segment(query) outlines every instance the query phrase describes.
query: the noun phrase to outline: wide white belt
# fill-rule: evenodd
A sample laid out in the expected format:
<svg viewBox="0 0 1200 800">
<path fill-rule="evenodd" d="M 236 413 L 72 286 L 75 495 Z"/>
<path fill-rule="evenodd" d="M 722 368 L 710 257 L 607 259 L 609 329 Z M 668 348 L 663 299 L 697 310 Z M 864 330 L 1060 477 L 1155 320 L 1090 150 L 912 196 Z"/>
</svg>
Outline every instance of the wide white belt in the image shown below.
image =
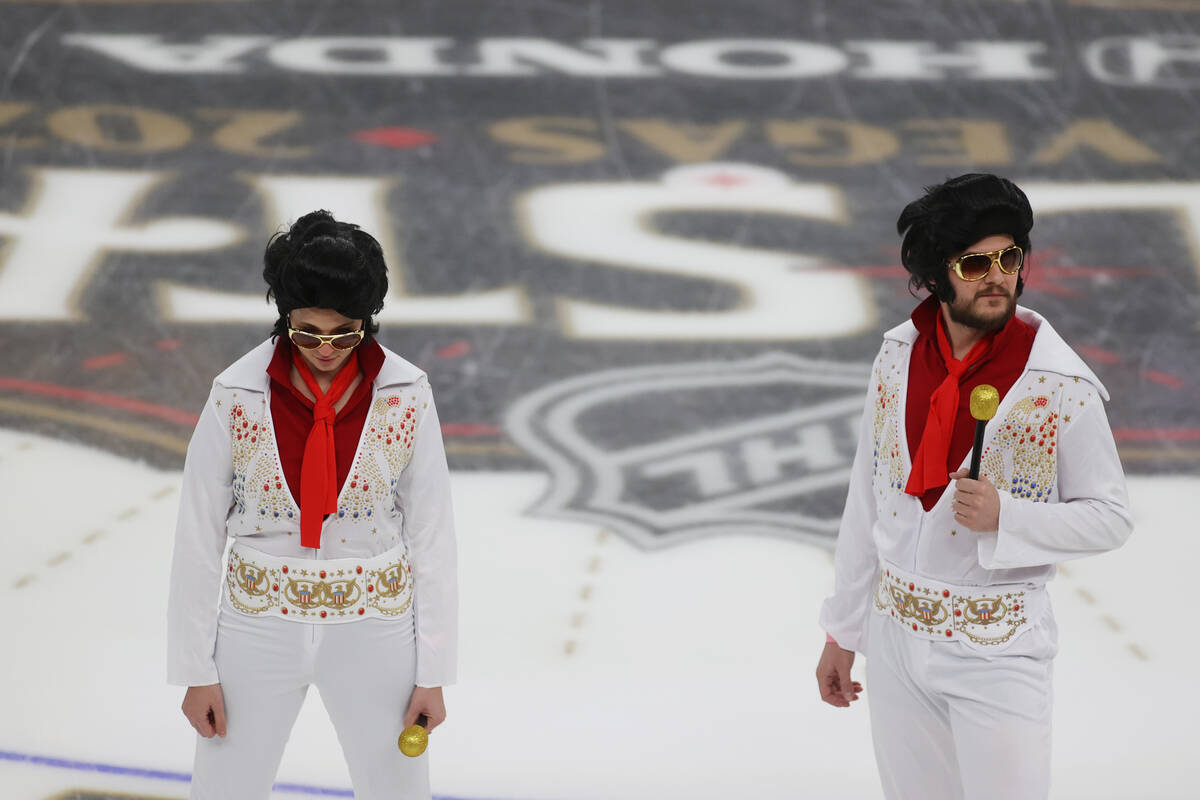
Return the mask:
<svg viewBox="0 0 1200 800">
<path fill-rule="evenodd" d="M 885 561 L 882 565 L 874 602 L 875 610 L 901 626 L 910 634 L 934 641 L 962 641 L 968 644 L 994 647 L 1006 644 L 1038 621 L 1046 609 L 1047 595 L 1045 587 L 1026 584 L 1000 584 L 985 586 L 967 586 L 951 584 L 904 571 Z"/>
<path fill-rule="evenodd" d="M 273 616 L 294 621 L 319 624 L 335 624 L 370 618 L 395 618 L 408 611 L 412 601 L 413 583 L 406 553 L 403 544 L 370 559 L 334 559 L 326 560 L 275 557 L 236 542 L 230 552 L 226 574 L 226 596 L 233 609 L 249 616 Z"/>
</svg>

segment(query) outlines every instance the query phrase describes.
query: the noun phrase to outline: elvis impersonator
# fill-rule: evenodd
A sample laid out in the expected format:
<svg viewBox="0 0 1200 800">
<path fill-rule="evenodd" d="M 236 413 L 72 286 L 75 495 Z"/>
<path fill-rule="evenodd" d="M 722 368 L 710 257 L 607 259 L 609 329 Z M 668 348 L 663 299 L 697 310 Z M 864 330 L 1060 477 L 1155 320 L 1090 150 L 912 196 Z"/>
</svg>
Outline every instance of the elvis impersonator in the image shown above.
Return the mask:
<svg viewBox="0 0 1200 800">
<path fill-rule="evenodd" d="M 430 730 L 446 718 L 441 689 L 455 679 L 457 623 L 456 554 L 446 457 L 427 375 L 374 340 L 388 282 L 381 247 L 369 234 L 320 210 L 303 216 L 287 232 L 273 236 L 266 250 L 264 276 L 279 313 L 272 336 L 218 375 L 187 450 L 169 596 L 168 681 L 188 688 L 181 709 L 198 733 L 191 797 L 196 800 L 266 800 L 289 735 L 310 684 L 317 687 L 337 732 L 358 800 L 430 798 L 427 757 L 407 758 L 396 746 L 402 730 L 423 715 Z"/>
<path fill-rule="evenodd" d="M 835 556 L 835 588 L 819 614 L 828 638 L 816 672 L 821 695 L 828 704 L 847 708 L 863 688 L 850 675 L 856 652 L 867 655 L 866 680 L 875 753 L 885 795 L 890 800 L 1036 800 L 1048 796 L 1050 772 L 1051 670 L 1057 647 L 1056 628 L 1046 589 L 1057 562 L 1117 548 L 1132 532 L 1124 477 L 1102 402 L 1109 396 L 1097 378 L 1043 317 L 1018 305 L 1033 218 L 1027 198 L 1013 182 L 990 174 L 966 174 L 933 187 L 903 210 L 896 225 L 903 238 L 901 257 L 912 287 L 931 292 L 904 324 L 888 331 L 875 361 Z M 978 481 L 967 477 L 976 421 L 969 412 L 969 394 L 979 384 L 992 384 L 1001 396 L 998 410 L 986 427 Z"/>
</svg>

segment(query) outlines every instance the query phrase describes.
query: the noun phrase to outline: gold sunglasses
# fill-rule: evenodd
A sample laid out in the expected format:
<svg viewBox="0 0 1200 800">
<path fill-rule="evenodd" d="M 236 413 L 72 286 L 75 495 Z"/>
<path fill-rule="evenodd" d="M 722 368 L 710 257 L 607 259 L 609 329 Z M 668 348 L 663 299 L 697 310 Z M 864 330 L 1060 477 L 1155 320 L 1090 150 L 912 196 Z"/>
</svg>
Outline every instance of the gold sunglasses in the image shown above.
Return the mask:
<svg viewBox="0 0 1200 800">
<path fill-rule="evenodd" d="M 288 327 L 290 341 L 302 349 L 315 349 L 324 344 L 330 344 L 335 350 L 351 350 L 361 342 L 365 334 L 365 330 L 361 329 L 350 333 L 327 335 L 317 334 Z"/>
<path fill-rule="evenodd" d="M 959 277 L 965 281 L 977 281 L 987 277 L 993 264 L 997 265 L 1002 273 L 1010 275 L 1018 273 L 1023 265 L 1023 250 L 1015 244 L 998 250 L 976 253 L 967 253 L 956 258 L 950 266 Z"/>
</svg>

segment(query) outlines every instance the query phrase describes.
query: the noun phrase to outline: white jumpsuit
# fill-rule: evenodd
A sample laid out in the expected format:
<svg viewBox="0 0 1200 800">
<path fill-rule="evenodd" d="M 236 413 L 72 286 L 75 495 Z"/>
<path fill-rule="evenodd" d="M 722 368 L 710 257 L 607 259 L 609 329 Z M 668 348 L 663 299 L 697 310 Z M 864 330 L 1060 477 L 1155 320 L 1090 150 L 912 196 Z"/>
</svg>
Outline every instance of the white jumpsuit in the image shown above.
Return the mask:
<svg viewBox="0 0 1200 800">
<path fill-rule="evenodd" d="M 998 531 L 974 532 L 954 522 L 952 486 L 927 513 L 918 498 L 903 493 L 911 467 L 904 423 L 909 358 L 918 333 L 911 320 L 886 333 L 875 363 L 835 556 L 835 590 L 822 606 L 819 623 L 843 648 L 867 655 L 866 686 L 878 767 L 888 800 L 969 798 L 1045 798 L 1049 791 L 1051 668 L 1057 645 L 1056 628 L 1045 589 L 1057 562 L 1117 548 L 1132 532 L 1125 481 L 1103 405 L 1108 395 L 1096 377 L 1042 317 L 1020 306 L 1016 316 L 1037 330 L 1024 372 L 1007 393 L 987 427 L 981 473 L 998 487 L 1001 504 Z M 994 611 L 972 597 L 1009 598 Z"/>
<path fill-rule="evenodd" d="M 299 510 L 284 477 L 271 421 L 268 368 L 275 346 L 268 340 L 218 375 L 188 448 L 173 559 L 168 614 L 168 682 L 184 687 L 221 683 L 227 717 L 227 737 L 198 738 L 191 795 L 194 800 L 264 800 L 268 795 L 289 734 L 309 685 L 316 685 L 335 727 L 359 800 L 430 798 L 427 758 L 408 759 L 396 746 L 413 686 L 442 687 L 455 681 L 457 634 L 456 555 L 447 466 L 438 418 L 428 381 L 420 370 L 388 350 L 373 385 L 368 413 L 354 462 L 338 497 L 338 511 L 325 519 L 319 550 L 300 545 Z M 306 559 L 330 565 L 332 574 L 306 575 Z"/>
</svg>

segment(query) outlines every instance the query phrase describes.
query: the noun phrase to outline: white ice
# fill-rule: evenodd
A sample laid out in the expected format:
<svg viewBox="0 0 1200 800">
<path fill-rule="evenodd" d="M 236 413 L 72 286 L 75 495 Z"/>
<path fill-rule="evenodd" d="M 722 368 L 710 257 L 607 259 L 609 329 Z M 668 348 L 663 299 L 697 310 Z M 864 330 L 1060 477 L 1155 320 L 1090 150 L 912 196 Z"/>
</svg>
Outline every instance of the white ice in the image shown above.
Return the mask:
<svg viewBox="0 0 1200 800">
<path fill-rule="evenodd" d="M 432 736 L 430 750 L 435 794 L 466 798 L 553 799 L 879 798 L 865 707 L 834 709 L 819 703 L 813 671 L 824 637 L 815 622 L 817 607 L 832 584 L 830 553 L 785 540 L 729 536 L 647 553 L 593 527 L 530 517 L 524 513 L 545 487 L 541 473 L 454 473 L 462 585 L 461 682 L 446 692 L 451 719 Z M 187 796 L 183 782 L 81 770 L 13 760 L 15 754 L 189 773 L 194 736 L 178 710 L 183 690 L 164 684 L 164 604 L 180 476 L 84 447 L 16 431 L 0 431 L 0 519 L 8 556 L 0 562 L 0 603 L 7 625 L 0 667 L 0 780 L 5 800 L 44 800 L 78 788 L 173 799 Z M 1200 495 L 1200 477 L 1130 478 L 1136 524 L 1133 539 L 1116 553 L 1068 564 L 1051 586 L 1063 644 L 1056 668 L 1053 799 L 1195 798 L 1200 772 L 1194 753 L 1200 692 L 1194 679 L 1199 651 L 1190 626 L 1200 552 L 1190 499 Z M 279 781 L 342 789 L 351 786 L 335 738 L 314 690 L 295 728 L 278 775 Z"/>
</svg>

